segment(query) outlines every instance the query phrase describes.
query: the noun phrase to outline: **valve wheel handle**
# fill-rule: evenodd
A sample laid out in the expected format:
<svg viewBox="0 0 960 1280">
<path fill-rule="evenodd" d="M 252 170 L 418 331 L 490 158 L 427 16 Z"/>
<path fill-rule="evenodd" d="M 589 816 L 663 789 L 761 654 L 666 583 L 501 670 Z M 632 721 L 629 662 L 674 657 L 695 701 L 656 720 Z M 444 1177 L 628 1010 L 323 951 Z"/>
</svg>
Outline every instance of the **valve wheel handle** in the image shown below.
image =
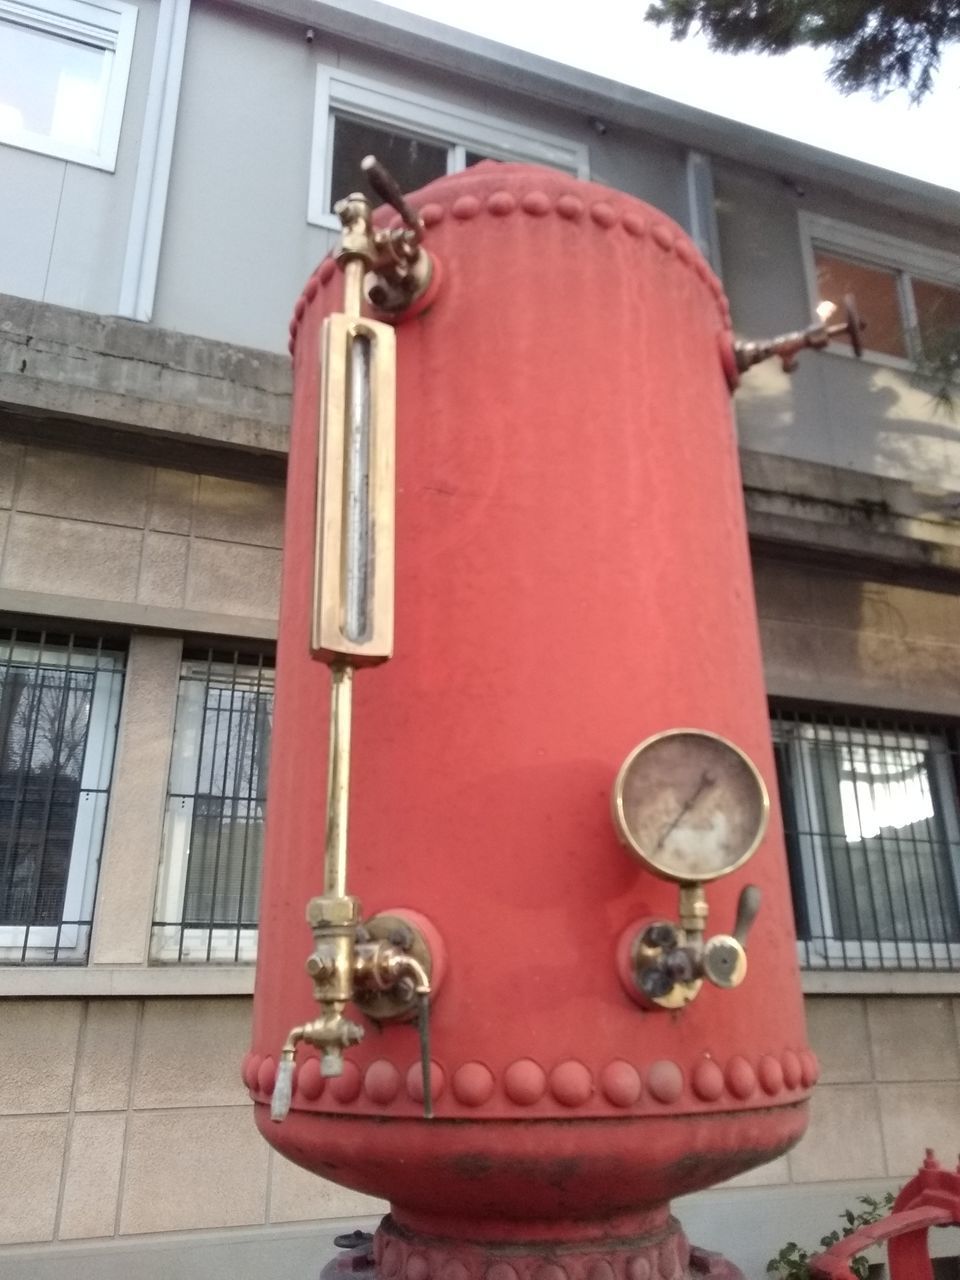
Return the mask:
<svg viewBox="0 0 960 1280">
<path fill-rule="evenodd" d="M 863 353 L 862 333 L 866 326 L 861 319 L 855 296 L 851 293 L 847 293 L 844 298 L 845 315 L 847 324 L 847 328 L 854 353 L 859 359 Z"/>
</svg>

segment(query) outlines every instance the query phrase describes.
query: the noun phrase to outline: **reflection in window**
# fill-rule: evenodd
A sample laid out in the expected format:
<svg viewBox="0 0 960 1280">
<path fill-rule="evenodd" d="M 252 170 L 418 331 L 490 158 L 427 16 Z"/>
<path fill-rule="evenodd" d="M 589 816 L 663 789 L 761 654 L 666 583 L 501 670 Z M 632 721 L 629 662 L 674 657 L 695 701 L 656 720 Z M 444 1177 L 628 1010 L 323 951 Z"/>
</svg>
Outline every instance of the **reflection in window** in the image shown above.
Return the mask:
<svg viewBox="0 0 960 1280">
<path fill-rule="evenodd" d="M 107 169 L 114 167 L 136 18 L 136 7 L 114 0 L 51 0 L 33 6 L 17 0 L 0 0 L 0 141 Z"/>
<path fill-rule="evenodd" d="M 401 189 L 406 192 L 414 191 L 448 172 L 448 145 L 436 142 L 429 142 L 417 137 L 336 114 L 333 119 L 333 154 L 331 178 L 331 210 L 335 202 L 362 185 L 360 163 L 365 156 L 372 154 L 382 161 L 397 180 Z"/>
<path fill-rule="evenodd" d="M 773 720 L 795 904 L 803 958 L 812 967 L 960 968 L 960 912 L 957 880 L 960 837 L 954 751 L 950 731 L 827 716 L 794 714 L 782 709 Z"/>
<path fill-rule="evenodd" d="M 816 249 L 815 256 L 819 300 L 841 304 L 845 295 L 851 293 L 855 295 L 860 313 L 868 322 L 863 338 L 865 347 L 873 351 L 902 358 L 909 356 L 899 298 L 897 272 L 856 262 Z M 849 343 L 849 338 L 845 336 L 841 340 Z"/>
<path fill-rule="evenodd" d="M 921 279 L 912 279 L 912 286 L 921 346 L 925 355 L 933 359 L 945 338 L 955 344 L 960 343 L 960 288 Z"/>
<path fill-rule="evenodd" d="M 896 263 L 872 263 L 817 245 L 813 250 L 818 300 L 840 304 L 846 294 L 854 294 L 866 327 L 863 338 L 866 350 L 901 359 L 935 359 L 946 344 L 954 350 L 960 335 L 960 267 L 956 281 L 936 281 L 922 278 Z M 849 337 L 841 336 L 836 340 L 849 344 Z"/>
<path fill-rule="evenodd" d="M 239 961 L 255 959 L 263 846 L 267 772 L 273 705 L 273 669 L 262 655 L 223 654 L 212 651 L 186 656 L 181 674 L 152 948 L 153 958 L 163 961 Z"/>
<path fill-rule="evenodd" d="M 95 149 L 98 145 L 105 103 L 102 89 L 109 53 L 69 40 L 4 23 L 0 27 L 0 113 L 8 127 L 28 131 L 58 141 Z"/>
<path fill-rule="evenodd" d="M 0 958 L 4 963 L 84 961 L 92 920 L 97 868 L 104 829 L 123 676 L 123 653 L 107 647 L 102 639 L 11 631 L 0 638 Z"/>
</svg>

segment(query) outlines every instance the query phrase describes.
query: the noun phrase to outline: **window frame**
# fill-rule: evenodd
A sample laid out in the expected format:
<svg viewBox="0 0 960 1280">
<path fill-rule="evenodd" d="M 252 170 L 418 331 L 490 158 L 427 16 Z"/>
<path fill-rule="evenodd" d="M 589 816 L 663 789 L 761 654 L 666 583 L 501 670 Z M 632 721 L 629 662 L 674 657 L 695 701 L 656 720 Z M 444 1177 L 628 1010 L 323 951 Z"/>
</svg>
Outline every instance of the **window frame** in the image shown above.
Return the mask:
<svg viewBox="0 0 960 1280">
<path fill-rule="evenodd" d="M 99 144 L 95 149 L 58 141 L 30 129 L 5 129 L 0 123 L 0 143 L 81 165 L 111 172 L 115 171 L 139 9 L 124 0 L 35 0 L 0 0 L 0 27 L 7 25 L 83 43 L 113 57 L 107 70 Z"/>
<path fill-rule="evenodd" d="M 448 174 L 464 169 L 467 150 L 488 152 L 496 159 L 538 163 L 565 170 L 580 178 L 589 178 L 589 151 L 585 144 L 472 110 L 458 104 L 398 89 L 383 82 L 321 65 L 317 69 L 307 212 L 308 223 L 329 230 L 340 230 L 339 218 L 330 211 L 334 121 L 337 114 L 448 146 Z"/>
<path fill-rule="evenodd" d="M 8 642 L 8 662 L 19 645 L 37 648 L 37 660 L 31 668 L 38 672 L 42 667 L 70 671 L 75 641 L 98 641 L 96 662 L 75 665 L 74 670 L 93 672 L 94 677 L 78 787 L 78 807 L 74 825 L 60 925 L 17 925 L 0 923 L 0 966 L 30 964 L 87 963 L 95 912 L 97 885 L 108 817 L 127 668 L 127 654 L 116 647 L 117 637 L 71 633 L 68 645 L 48 645 L 46 629 L 40 629 L 41 641 L 15 638 Z M 84 790 L 104 794 L 102 809 L 83 815 L 79 802 Z M 63 662 L 42 663 L 40 659 L 45 650 L 63 655 Z"/>
<path fill-rule="evenodd" d="M 191 857 L 191 841 L 198 802 L 208 797 L 195 787 L 200 780 L 205 719 L 210 689 L 275 697 L 275 654 L 271 651 L 237 650 L 234 663 L 227 661 L 228 651 L 215 646 L 208 651 L 208 658 L 182 656 L 180 667 L 169 764 L 164 791 L 164 815 L 156 890 L 153 903 L 149 963 L 154 966 L 177 966 L 244 965 L 256 962 L 259 928 L 245 927 L 241 921 L 188 926 L 184 925 Z M 174 791 L 176 778 L 193 778 L 193 791 Z M 232 795 L 230 799 L 266 803 L 266 791 L 262 797 Z M 233 666 L 233 680 L 228 684 L 223 668 Z M 204 666 L 207 673 L 203 679 L 189 672 Z M 249 684 L 249 672 L 258 672 L 254 687 Z M 260 658 L 256 668 L 250 660 Z"/>
<path fill-rule="evenodd" d="M 815 760 L 803 744 L 818 740 L 849 742 L 850 746 L 868 745 L 876 737 L 882 749 L 884 736 L 896 735 L 900 751 L 906 738 L 941 745 L 930 752 L 930 773 L 943 827 L 954 903 L 960 913 L 960 784 L 956 775 L 956 727 L 947 722 L 925 722 L 924 718 L 875 708 L 861 714 L 839 706 L 804 708 L 774 703 L 771 720 L 773 745 L 783 747 L 793 798 L 800 789 L 809 807 L 819 807 Z M 802 886 L 803 902 L 797 905 L 808 923 L 809 937 L 797 939 L 798 961 L 803 972 L 931 973 L 960 972 L 960 942 L 921 940 L 880 940 L 840 938 L 833 931 L 828 865 L 830 837 L 822 814 L 810 812 L 808 821 L 814 829 L 803 831 L 800 813 L 794 815 L 797 830 L 791 834 L 785 811 L 784 820 L 788 859 L 793 863 L 792 881 Z M 848 723 L 852 716 L 867 721 L 876 718 L 882 727 Z"/>
<path fill-rule="evenodd" d="M 922 356 L 918 342 L 918 317 L 911 284 L 911 276 L 960 291 L 960 256 L 802 209 L 798 214 L 802 260 L 811 316 L 815 315 L 819 299 L 815 253 L 817 249 L 836 254 L 869 267 L 876 267 L 895 273 L 897 281 L 897 291 L 905 345 L 911 354 L 907 358 L 870 350 L 868 328 L 862 358 L 866 362 L 915 373 Z M 845 359 L 857 359 L 852 349 L 840 343 L 833 343 L 826 349 L 829 354 Z"/>
</svg>

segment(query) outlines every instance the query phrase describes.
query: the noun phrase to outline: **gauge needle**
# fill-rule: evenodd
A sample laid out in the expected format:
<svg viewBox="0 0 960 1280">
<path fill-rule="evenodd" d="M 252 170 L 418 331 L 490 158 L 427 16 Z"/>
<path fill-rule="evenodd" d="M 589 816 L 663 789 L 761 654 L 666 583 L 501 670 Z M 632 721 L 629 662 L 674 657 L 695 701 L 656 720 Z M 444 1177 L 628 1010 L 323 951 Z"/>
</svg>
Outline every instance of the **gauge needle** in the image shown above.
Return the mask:
<svg viewBox="0 0 960 1280">
<path fill-rule="evenodd" d="M 702 774 L 699 782 L 694 792 L 684 804 L 676 816 L 663 832 L 654 850 L 659 851 L 663 846 L 665 842 L 686 815 L 696 804 L 705 791 L 715 784 L 716 778 L 705 770 Z"/>
</svg>

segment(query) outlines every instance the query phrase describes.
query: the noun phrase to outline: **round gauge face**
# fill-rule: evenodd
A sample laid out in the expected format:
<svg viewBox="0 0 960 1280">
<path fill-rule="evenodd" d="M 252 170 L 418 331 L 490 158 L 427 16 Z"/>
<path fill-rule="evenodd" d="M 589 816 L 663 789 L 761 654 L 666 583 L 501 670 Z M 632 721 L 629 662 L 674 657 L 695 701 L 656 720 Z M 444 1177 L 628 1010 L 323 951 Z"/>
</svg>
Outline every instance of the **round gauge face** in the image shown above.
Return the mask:
<svg viewBox="0 0 960 1280">
<path fill-rule="evenodd" d="M 709 881 L 733 871 L 754 853 L 765 832 L 770 804 L 765 785 L 755 766 L 744 753 L 721 737 L 702 731 L 682 729 L 662 733 L 640 744 L 626 759 L 617 777 L 613 794 L 613 817 L 621 839 L 656 875 L 680 882 Z"/>
</svg>

